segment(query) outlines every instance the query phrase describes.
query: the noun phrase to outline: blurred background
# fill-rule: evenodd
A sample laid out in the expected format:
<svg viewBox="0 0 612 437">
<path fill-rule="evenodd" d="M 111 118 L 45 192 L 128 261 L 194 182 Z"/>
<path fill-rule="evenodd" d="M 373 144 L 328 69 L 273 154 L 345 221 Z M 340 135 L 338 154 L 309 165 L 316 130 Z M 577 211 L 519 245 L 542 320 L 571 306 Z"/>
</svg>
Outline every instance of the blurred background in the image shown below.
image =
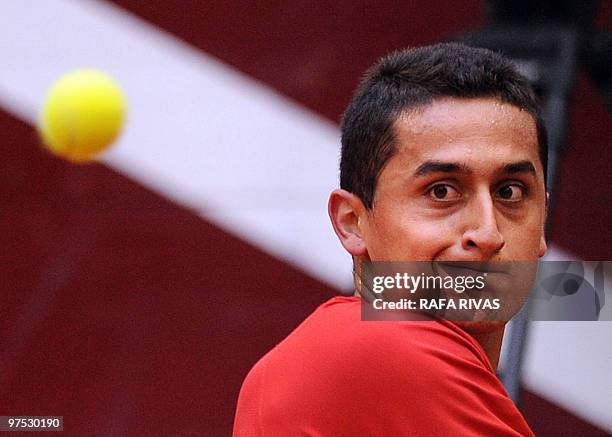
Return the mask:
<svg viewBox="0 0 612 437">
<path fill-rule="evenodd" d="M 291 1 L 287 2 L 118 0 L 20 0 L 0 3 L 0 415 L 60 415 L 67 435 L 230 436 L 239 387 L 250 367 L 320 304 L 351 287 L 351 263 L 334 236 L 326 211 L 328 193 L 338 185 L 339 119 L 365 69 L 390 50 L 458 38 L 500 48 L 515 57 L 543 97 L 558 164 L 553 188 L 554 208 L 549 224 L 552 259 L 612 260 L 610 229 L 612 218 L 610 59 L 611 1 L 460 1 L 427 0 L 395 1 Z M 537 322 L 529 323 L 520 366 L 520 408 L 538 436 L 612 436 L 612 322 Z M 49 85 L 65 72 L 82 67 L 96 67 L 111 74 L 125 88 L 129 113 L 122 137 L 98 164 L 74 165 L 42 149 L 35 127 Z"/>
</svg>

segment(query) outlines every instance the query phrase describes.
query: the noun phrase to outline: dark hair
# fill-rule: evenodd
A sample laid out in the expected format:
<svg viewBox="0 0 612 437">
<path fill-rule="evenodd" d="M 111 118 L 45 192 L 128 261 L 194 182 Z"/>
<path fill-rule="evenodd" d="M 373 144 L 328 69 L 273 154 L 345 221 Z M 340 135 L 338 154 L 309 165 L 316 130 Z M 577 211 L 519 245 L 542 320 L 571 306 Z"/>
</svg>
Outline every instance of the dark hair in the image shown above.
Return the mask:
<svg viewBox="0 0 612 437">
<path fill-rule="evenodd" d="M 405 112 L 428 104 L 437 98 L 446 97 L 474 98 L 481 97 L 493 97 L 527 111 L 533 116 L 536 123 L 540 159 L 544 169 L 545 181 L 547 170 L 547 148 L 546 131 L 535 94 L 526 78 L 520 74 L 510 60 L 490 50 L 470 47 L 459 43 L 442 43 L 435 45 L 398 51 L 389 54 L 376 63 L 366 74 L 345 112 L 341 123 L 342 145 L 340 165 L 340 187 L 360 197 L 367 209 L 372 208 L 378 176 L 387 162 L 395 153 L 393 125 L 397 117 Z"/>
</svg>

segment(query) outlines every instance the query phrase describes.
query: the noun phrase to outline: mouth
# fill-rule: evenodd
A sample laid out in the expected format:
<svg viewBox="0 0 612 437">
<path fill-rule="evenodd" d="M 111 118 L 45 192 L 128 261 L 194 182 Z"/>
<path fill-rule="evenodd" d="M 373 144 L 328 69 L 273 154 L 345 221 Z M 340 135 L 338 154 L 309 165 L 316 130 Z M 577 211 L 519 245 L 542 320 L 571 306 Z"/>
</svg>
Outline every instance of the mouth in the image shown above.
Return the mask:
<svg viewBox="0 0 612 437">
<path fill-rule="evenodd" d="M 480 273 L 508 273 L 508 268 L 504 266 L 504 263 L 498 262 L 463 261 L 447 261 L 443 262 L 434 262 L 434 268 L 436 264 L 445 270 L 448 268 L 452 269 L 456 269 L 467 270 Z"/>
</svg>

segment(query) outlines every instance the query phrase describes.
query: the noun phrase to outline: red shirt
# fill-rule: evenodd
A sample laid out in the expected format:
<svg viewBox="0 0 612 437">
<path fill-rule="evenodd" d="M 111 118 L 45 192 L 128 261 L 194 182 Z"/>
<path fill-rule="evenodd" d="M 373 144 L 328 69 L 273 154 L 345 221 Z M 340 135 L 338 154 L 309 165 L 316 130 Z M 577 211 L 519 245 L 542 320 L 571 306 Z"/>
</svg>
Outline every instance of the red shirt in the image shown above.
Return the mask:
<svg viewBox="0 0 612 437">
<path fill-rule="evenodd" d="M 446 435 L 469 436 L 530 436 L 534 435 L 497 378 L 482 347 L 467 333 L 449 321 L 400 321 L 368 322 L 360 320 L 360 299 L 356 297 L 336 297 L 323 304 L 286 338 L 259 361 L 246 377 L 240 393 L 234 427 L 234 437 L 286 436 L 433 436 Z"/>
</svg>

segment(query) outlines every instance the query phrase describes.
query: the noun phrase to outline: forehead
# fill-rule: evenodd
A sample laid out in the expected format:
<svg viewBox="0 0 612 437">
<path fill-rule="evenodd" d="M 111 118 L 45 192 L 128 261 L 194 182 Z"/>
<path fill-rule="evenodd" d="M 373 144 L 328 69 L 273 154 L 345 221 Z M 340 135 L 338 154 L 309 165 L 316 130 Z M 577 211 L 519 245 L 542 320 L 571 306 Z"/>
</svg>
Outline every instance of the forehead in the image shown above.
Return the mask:
<svg viewBox="0 0 612 437">
<path fill-rule="evenodd" d="M 471 99 L 445 98 L 436 100 L 430 104 L 411 112 L 399 116 L 394 123 L 394 131 L 397 149 L 397 158 L 413 166 L 417 166 L 421 162 L 427 160 L 437 160 L 481 163 L 493 165 L 497 162 L 505 161 L 530 160 L 541 169 L 538 147 L 537 131 L 534 119 L 531 114 L 526 111 L 493 98 L 477 98 Z"/>
</svg>

